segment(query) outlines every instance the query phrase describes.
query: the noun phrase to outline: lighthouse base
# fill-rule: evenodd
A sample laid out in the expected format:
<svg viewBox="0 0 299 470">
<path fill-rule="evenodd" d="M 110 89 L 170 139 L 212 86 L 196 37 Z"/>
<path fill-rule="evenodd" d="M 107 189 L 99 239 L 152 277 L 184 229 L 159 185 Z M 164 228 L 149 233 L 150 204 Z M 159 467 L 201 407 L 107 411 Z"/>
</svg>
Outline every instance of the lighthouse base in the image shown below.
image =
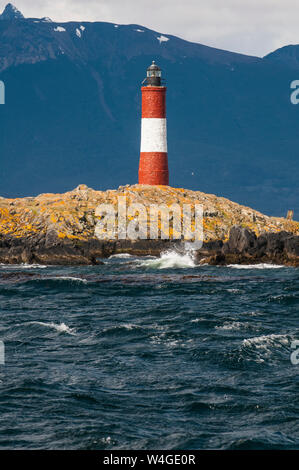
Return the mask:
<svg viewBox="0 0 299 470">
<path fill-rule="evenodd" d="M 150 185 L 169 185 L 169 181 L 168 158 L 167 153 L 163 152 L 141 152 L 140 156 L 139 175 L 139 184 Z"/>
</svg>

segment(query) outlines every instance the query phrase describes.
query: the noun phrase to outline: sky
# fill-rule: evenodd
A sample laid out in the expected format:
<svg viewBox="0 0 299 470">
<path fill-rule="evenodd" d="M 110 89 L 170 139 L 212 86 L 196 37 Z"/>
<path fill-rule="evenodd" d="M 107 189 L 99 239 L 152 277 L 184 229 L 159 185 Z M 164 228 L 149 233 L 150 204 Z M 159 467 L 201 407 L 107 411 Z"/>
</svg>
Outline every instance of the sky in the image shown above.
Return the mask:
<svg viewBox="0 0 299 470">
<path fill-rule="evenodd" d="M 13 0 L 12 3 L 27 17 L 42 17 L 46 16 L 57 22 L 76 21 L 104 21 L 122 24 L 139 24 L 165 34 L 172 34 L 188 40 L 227 50 L 238 52 L 250 55 L 262 56 L 280 47 L 290 44 L 299 44 L 299 0 L 149 0 Z M 7 0 L 0 0 L 0 10 L 4 10 Z"/>
</svg>

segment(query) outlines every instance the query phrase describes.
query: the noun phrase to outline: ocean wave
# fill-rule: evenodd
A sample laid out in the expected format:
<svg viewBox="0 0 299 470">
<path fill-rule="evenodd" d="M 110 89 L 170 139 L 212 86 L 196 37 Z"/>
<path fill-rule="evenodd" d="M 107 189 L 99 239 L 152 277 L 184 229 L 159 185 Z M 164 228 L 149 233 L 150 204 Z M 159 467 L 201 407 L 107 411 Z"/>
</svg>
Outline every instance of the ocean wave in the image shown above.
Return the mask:
<svg viewBox="0 0 299 470">
<path fill-rule="evenodd" d="M 131 330 L 138 329 L 142 328 L 138 325 L 133 324 L 129 323 L 125 324 L 114 325 L 114 326 L 103 329 L 103 333 L 109 333 L 116 330 L 122 330 L 120 329 Z"/>
<path fill-rule="evenodd" d="M 133 324 L 121 324 L 123 325 L 119 325 L 119 327 L 129 330 L 135 329 L 137 328 L 141 328 L 137 325 Z"/>
<path fill-rule="evenodd" d="M 168 337 L 166 333 L 161 333 L 163 334 L 153 335 L 150 338 L 150 342 L 155 345 L 161 345 L 171 349 L 172 348 L 185 348 L 189 346 L 190 344 L 194 342 L 193 339 L 183 340 L 184 339 L 179 339 L 172 337 Z"/>
<path fill-rule="evenodd" d="M 250 326 L 248 323 L 242 322 L 234 321 L 232 322 L 225 322 L 223 325 L 219 326 L 215 326 L 215 329 L 224 330 L 236 330 L 245 329 L 249 327 Z"/>
<path fill-rule="evenodd" d="M 44 269 L 49 267 L 48 265 L 32 264 L 8 264 L 0 263 L 0 266 L 5 268 L 8 269 Z"/>
<path fill-rule="evenodd" d="M 65 323 L 57 324 L 53 322 L 47 323 L 45 322 L 33 321 L 28 323 L 29 324 L 33 324 L 41 326 L 50 328 L 55 330 L 59 332 L 60 333 L 66 333 L 70 335 L 76 335 L 76 333 L 74 329 L 67 326 Z"/>
<path fill-rule="evenodd" d="M 112 438 L 109 436 L 105 437 L 107 438 L 102 438 L 101 441 L 103 444 L 111 444 L 112 442 Z"/>
<path fill-rule="evenodd" d="M 29 285 L 38 285 L 38 286 L 51 283 L 55 284 L 56 283 L 61 284 L 65 283 L 69 283 L 73 284 L 76 283 L 85 284 L 88 282 L 85 278 L 81 278 L 72 276 L 59 276 L 61 275 L 53 276 L 45 275 L 19 271 L 11 271 L 10 273 L 6 273 L 0 276 L 2 281 L 3 281 Z"/>
<path fill-rule="evenodd" d="M 70 276 L 56 276 L 54 277 L 50 277 L 42 279 L 43 280 L 53 280 L 57 281 L 63 280 L 61 281 L 67 280 L 65 281 L 80 282 L 85 283 L 89 282 L 87 280 L 83 278 L 79 278 Z"/>
<path fill-rule="evenodd" d="M 292 339 L 290 335 L 284 334 L 271 334 L 267 335 L 263 335 L 255 337 L 244 339 L 242 343 L 242 350 L 252 359 L 256 362 L 265 362 L 265 359 L 274 359 L 275 355 L 280 354 L 285 351 L 288 351 Z"/>
<path fill-rule="evenodd" d="M 85 278 L 81 278 L 72 276 L 62 276 L 56 275 L 58 276 L 48 276 L 36 278 L 34 278 L 26 280 L 27 283 L 39 283 L 37 284 L 48 282 L 64 282 L 64 281 L 72 283 L 81 283 L 85 284 L 88 282 Z"/>
<path fill-rule="evenodd" d="M 119 254 L 116 254 L 112 255 L 107 259 L 115 259 L 113 258 L 120 259 L 124 259 L 131 258 L 132 256 L 131 254 L 127 253 L 123 253 Z"/>
<path fill-rule="evenodd" d="M 286 305 L 290 305 L 294 304 L 297 305 L 298 303 L 299 296 L 295 294 L 291 293 L 287 293 L 289 294 L 270 295 L 268 301 L 270 303 L 277 303 Z"/>
<path fill-rule="evenodd" d="M 274 346 L 281 345 L 288 345 L 290 340 L 289 339 L 288 335 L 272 334 L 268 335 L 264 335 L 256 337 L 248 338 L 243 340 L 243 345 L 245 346 L 249 346 L 249 347 L 253 346 L 257 348 L 262 348 L 266 349 L 269 345 L 271 346 L 276 345 Z"/>
<path fill-rule="evenodd" d="M 182 268 L 193 268 L 196 266 L 192 253 L 179 253 L 175 251 L 166 251 L 160 255 L 160 258 L 151 259 L 140 261 L 139 259 L 138 262 L 139 266 L 155 269 L 159 269 Z"/>
<path fill-rule="evenodd" d="M 228 265 L 227 267 L 231 268 L 240 269 L 276 269 L 285 268 L 286 266 L 281 265 L 277 265 L 266 263 L 261 263 L 259 264 L 250 265 L 232 264 Z"/>
</svg>

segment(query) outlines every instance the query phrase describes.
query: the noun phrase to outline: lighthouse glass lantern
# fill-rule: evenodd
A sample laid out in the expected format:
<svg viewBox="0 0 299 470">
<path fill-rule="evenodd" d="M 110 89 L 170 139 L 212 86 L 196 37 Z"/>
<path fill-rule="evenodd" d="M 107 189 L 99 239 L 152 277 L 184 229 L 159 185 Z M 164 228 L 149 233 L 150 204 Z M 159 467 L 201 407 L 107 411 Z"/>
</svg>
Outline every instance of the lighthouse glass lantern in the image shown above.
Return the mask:
<svg viewBox="0 0 299 470">
<path fill-rule="evenodd" d="M 161 86 L 161 70 L 159 66 L 157 66 L 154 60 L 151 65 L 148 67 L 147 72 L 147 76 L 146 81 L 147 85 L 152 86 Z"/>
</svg>

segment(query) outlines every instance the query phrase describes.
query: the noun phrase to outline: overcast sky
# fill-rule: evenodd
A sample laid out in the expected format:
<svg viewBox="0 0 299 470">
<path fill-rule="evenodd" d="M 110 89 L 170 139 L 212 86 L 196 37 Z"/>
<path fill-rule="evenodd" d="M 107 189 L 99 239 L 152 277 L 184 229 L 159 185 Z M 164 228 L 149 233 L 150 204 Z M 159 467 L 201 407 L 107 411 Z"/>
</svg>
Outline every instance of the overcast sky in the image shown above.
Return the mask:
<svg viewBox="0 0 299 470">
<path fill-rule="evenodd" d="M 278 48 L 288 44 L 299 44 L 299 0 L 294 0 L 16 0 L 11 2 L 27 17 L 39 17 L 48 16 L 54 21 L 62 22 L 71 20 L 82 21 L 105 21 L 123 24 L 140 24 L 160 32 L 176 35 L 189 40 L 224 49 L 248 54 L 262 56 Z M 0 11 L 8 2 L 4 0 L 0 0 Z"/>
</svg>

